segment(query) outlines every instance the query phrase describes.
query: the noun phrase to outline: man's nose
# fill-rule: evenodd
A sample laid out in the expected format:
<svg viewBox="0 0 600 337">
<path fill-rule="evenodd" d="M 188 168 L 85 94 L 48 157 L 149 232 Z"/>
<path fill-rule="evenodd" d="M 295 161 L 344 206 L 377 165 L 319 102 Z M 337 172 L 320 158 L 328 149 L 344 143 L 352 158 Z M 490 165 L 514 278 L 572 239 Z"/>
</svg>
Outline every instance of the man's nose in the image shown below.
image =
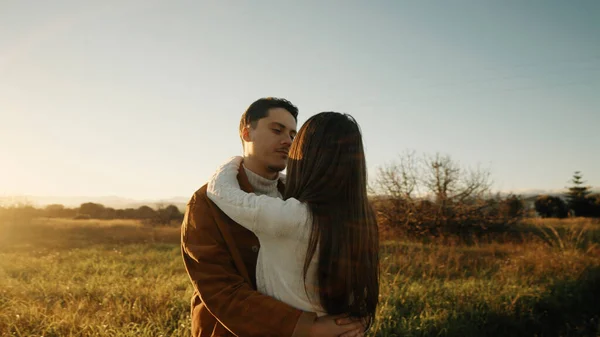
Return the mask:
<svg viewBox="0 0 600 337">
<path fill-rule="evenodd" d="M 292 137 L 289 135 L 285 135 L 282 140 L 282 144 L 286 145 L 291 146 L 292 141 Z"/>
</svg>

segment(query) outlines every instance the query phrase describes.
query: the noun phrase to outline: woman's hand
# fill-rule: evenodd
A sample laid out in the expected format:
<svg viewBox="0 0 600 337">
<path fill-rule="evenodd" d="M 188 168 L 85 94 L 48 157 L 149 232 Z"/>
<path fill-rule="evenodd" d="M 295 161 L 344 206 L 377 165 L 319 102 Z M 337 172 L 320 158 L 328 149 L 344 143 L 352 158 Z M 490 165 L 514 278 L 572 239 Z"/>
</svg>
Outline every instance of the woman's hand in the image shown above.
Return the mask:
<svg viewBox="0 0 600 337">
<path fill-rule="evenodd" d="M 339 315 L 333 316 L 323 316 L 316 319 L 311 328 L 309 336 L 312 337 L 364 337 L 364 321 L 351 318 L 346 315 Z"/>
</svg>

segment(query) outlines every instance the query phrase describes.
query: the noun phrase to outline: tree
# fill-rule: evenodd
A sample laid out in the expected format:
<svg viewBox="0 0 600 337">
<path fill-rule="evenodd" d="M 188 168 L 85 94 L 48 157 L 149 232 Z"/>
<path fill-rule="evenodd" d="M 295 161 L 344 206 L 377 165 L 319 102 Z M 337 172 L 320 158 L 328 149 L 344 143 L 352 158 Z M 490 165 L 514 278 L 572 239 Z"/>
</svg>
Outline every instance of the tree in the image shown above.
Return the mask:
<svg viewBox="0 0 600 337">
<path fill-rule="evenodd" d="M 414 229 L 418 231 L 418 220 L 413 217 L 418 214 L 415 209 L 417 196 L 419 193 L 418 189 L 420 184 L 420 166 L 421 162 L 417 159 L 414 152 L 407 152 L 399 156 L 399 160 L 378 168 L 378 174 L 375 182 L 374 187 L 370 188 L 373 194 L 379 194 L 380 196 L 372 198 L 380 223 L 393 224 L 395 226 L 401 223 L 403 227 L 408 228 L 412 224 L 417 224 Z"/>
<path fill-rule="evenodd" d="M 514 217 L 522 217 L 525 212 L 525 206 L 523 201 L 521 197 L 516 195 L 510 194 L 506 199 L 502 201 L 501 206 L 501 213 L 511 218 Z"/>
<path fill-rule="evenodd" d="M 591 192 L 589 186 L 584 186 L 585 181 L 581 181 L 583 176 L 580 171 L 576 171 L 573 175 L 573 177 L 571 181 L 573 185 L 569 187 L 566 196 L 568 208 L 572 210 L 576 216 L 591 216 L 592 210 L 592 206 L 589 199 L 586 198 Z"/>
<path fill-rule="evenodd" d="M 591 212 L 590 216 L 595 217 L 600 217 L 600 194 L 591 194 L 587 196 L 588 201 L 591 206 Z"/>
<path fill-rule="evenodd" d="M 86 203 L 84 203 L 80 205 L 79 210 L 79 214 L 81 215 L 85 214 L 90 216 L 92 218 L 98 219 L 102 218 L 105 211 L 105 207 L 101 204 L 94 203 L 90 202 Z"/>
<path fill-rule="evenodd" d="M 156 211 L 148 206 L 145 205 L 140 207 L 136 210 L 136 218 L 139 219 L 151 219 L 155 217 L 156 215 Z"/>
<path fill-rule="evenodd" d="M 399 160 L 380 168 L 371 192 L 378 194 L 371 198 L 380 224 L 392 230 L 396 229 L 412 236 L 452 234 L 468 237 L 474 234 L 505 229 L 519 218 L 522 212 L 522 202 L 516 199 L 504 202 L 502 198 L 490 199 L 491 193 L 490 174 L 488 170 L 479 168 L 474 169 L 461 166 L 448 155 L 424 156 L 418 159 L 412 152 L 400 156 Z"/>
<path fill-rule="evenodd" d="M 174 205 L 170 205 L 165 208 L 165 212 L 168 216 L 169 220 L 183 220 L 183 213 Z"/>
<path fill-rule="evenodd" d="M 489 179 L 490 175 L 489 171 L 480 169 L 474 170 L 460 167 L 458 163 L 453 160 L 447 155 L 443 156 L 437 154 L 433 157 L 425 157 L 423 161 L 424 165 L 424 177 L 423 182 L 426 189 L 433 197 L 444 213 L 447 204 L 453 204 L 466 202 L 467 200 L 482 199 L 490 192 L 491 183 Z"/>
<path fill-rule="evenodd" d="M 50 204 L 45 207 L 44 212 L 47 217 L 60 217 L 64 216 L 65 210 L 65 209 L 64 205 L 60 204 Z"/>
<path fill-rule="evenodd" d="M 115 215 L 117 218 L 124 219 L 136 219 L 136 209 L 131 208 L 127 208 L 125 209 L 118 209 L 115 211 Z"/>
<path fill-rule="evenodd" d="M 170 225 L 172 222 L 177 221 L 179 222 L 183 220 L 183 215 L 178 208 L 174 205 L 170 205 L 166 207 L 162 204 L 158 204 L 157 207 L 156 216 L 151 219 L 151 224 L 158 225 Z"/>
<path fill-rule="evenodd" d="M 101 214 L 101 218 L 104 219 L 113 219 L 117 218 L 117 213 L 115 209 L 114 208 L 106 207 Z"/>
<path fill-rule="evenodd" d="M 564 218 L 568 216 L 568 210 L 567 206 L 563 200 L 558 197 L 554 196 L 544 195 L 540 195 L 536 200 L 534 204 L 536 211 L 541 217 L 546 218 L 554 217 L 557 218 Z"/>
</svg>

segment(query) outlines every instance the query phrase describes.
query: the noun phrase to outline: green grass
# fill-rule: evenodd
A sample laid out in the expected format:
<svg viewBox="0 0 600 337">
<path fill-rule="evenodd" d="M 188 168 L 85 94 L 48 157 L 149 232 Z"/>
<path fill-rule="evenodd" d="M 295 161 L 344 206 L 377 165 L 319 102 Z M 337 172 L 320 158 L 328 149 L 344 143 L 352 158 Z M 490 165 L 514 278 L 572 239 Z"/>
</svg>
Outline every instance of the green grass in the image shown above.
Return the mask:
<svg viewBox="0 0 600 337">
<path fill-rule="evenodd" d="M 191 289 L 181 261 L 181 254 L 177 243 L 178 229 L 149 228 L 130 223 L 95 223 L 88 221 L 57 224 L 50 221 L 17 231 L 13 227 L 11 243 L 4 243 L 0 249 L 0 336 L 187 336 L 190 328 L 188 312 Z M 168 241 L 152 240 L 161 233 Z"/>
<path fill-rule="evenodd" d="M 598 336 L 600 329 L 600 252 L 595 233 L 599 226 L 597 222 L 569 220 L 560 222 L 526 223 L 533 228 L 521 243 L 505 241 L 474 245 L 424 243 L 389 240 L 382 243 L 382 262 L 381 304 L 371 336 Z M 145 227 L 134 221 L 118 221 L 34 219 L 24 223 L 4 222 L 0 220 L 0 336 L 189 336 L 189 301 L 192 289 L 184 270 L 179 249 L 179 228 Z"/>
<path fill-rule="evenodd" d="M 599 330 L 600 306 L 600 278 L 599 259 L 576 250 L 557 251 L 547 246 L 536 244 L 529 246 L 505 244 L 480 247 L 464 247 L 425 245 L 392 242 L 384 245 L 384 280 L 382 284 L 382 301 L 374 333 L 378 336 L 596 336 Z"/>
</svg>

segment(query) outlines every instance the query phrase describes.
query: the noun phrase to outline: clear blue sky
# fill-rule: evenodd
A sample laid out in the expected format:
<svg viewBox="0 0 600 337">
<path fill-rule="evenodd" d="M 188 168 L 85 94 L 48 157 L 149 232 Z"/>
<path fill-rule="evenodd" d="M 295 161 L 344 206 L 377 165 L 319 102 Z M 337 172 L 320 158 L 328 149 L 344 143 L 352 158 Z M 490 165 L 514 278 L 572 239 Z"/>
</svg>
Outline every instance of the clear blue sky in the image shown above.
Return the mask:
<svg viewBox="0 0 600 337">
<path fill-rule="evenodd" d="M 495 190 L 558 189 L 565 187 L 574 170 L 581 170 L 590 185 L 600 186 L 600 1 L 269 1 L 0 1 L 0 195 L 102 196 L 109 195 L 147 199 L 191 195 L 223 160 L 242 152 L 237 130 L 240 115 L 250 103 L 261 96 L 287 97 L 300 108 L 299 126 L 312 114 L 329 109 L 354 115 L 362 127 L 370 173 L 405 150 L 448 154 L 464 165 L 490 167 Z"/>
</svg>

